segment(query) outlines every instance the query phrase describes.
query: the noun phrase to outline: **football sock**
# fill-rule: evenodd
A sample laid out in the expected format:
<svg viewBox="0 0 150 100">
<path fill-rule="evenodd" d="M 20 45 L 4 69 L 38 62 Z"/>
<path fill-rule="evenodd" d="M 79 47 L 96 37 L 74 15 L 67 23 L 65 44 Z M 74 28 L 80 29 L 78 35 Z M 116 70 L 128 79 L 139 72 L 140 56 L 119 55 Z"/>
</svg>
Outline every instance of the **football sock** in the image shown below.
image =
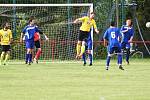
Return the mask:
<svg viewBox="0 0 150 100">
<path fill-rule="evenodd" d="M 38 50 L 35 57 L 36 59 L 37 60 L 38 60 L 42 52 L 40 51 L 42 50 Z"/>
<path fill-rule="evenodd" d="M 89 54 L 90 64 L 92 64 L 92 54 Z"/>
<path fill-rule="evenodd" d="M 109 66 L 111 57 L 109 55 L 108 57 L 107 55 L 106 66 Z"/>
<path fill-rule="evenodd" d="M 32 63 L 32 54 L 29 54 L 29 59 L 28 57 L 30 63 L 31 61 Z"/>
<path fill-rule="evenodd" d="M 82 58 L 84 62 L 85 65 L 86 63 L 86 57 L 85 53 L 83 53 Z"/>
<path fill-rule="evenodd" d="M 81 45 L 79 44 L 78 43 L 76 48 L 77 52 L 77 55 L 79 55 L 81 51 Z"/>
<path fill-rule="evenodd" d="M 121 65 L 122 65 L 122 55 L 120 54 L 118 54 L 118 64 Z"/>
<path fill-rule="evenodd" d="M 3 61 L 5 52 L 2 52 L 1 55 L 0 61 L 1 59 L 0 63 L 4 62 Z"/>
<path fill-rule="evenodd" d="M 5 56 L 5 58 L 4 63 L 6 63 L 9 57 L 9 56 L 8 52 Z"/>
<path fill-rule="evenodd" d="M 85 51 L 85 45 L 82 45 L 81 48 L 81 54 L 80 52 L 81 56 Z"/>
<path fill-rule="evenodd" d="M 26 62 L 28 62 L 29 56 L 29 54 L 26 54 Z"/>
</svg>

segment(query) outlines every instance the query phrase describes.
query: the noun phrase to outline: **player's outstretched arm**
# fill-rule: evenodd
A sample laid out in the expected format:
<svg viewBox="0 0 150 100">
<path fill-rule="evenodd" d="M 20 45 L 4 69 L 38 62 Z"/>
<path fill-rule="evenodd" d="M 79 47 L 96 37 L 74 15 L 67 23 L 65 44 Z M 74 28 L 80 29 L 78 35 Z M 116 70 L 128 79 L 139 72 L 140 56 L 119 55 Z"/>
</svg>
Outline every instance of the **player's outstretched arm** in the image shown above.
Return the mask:
<svg viewBox="0 0 150 100">
<path fill-rule="evenodd" d="M 76 23 L 74 24 L 81 22 L 79 21 L 81 20 L 77 19 L 72 23 Z"/>
<path fill-rule="evenodd" d="M 99 31 L 96 27 L 95 31 L 98 35 L 99 33 Z"/>
<path fill-rule="evenodd" d="M 107 45 L 107 41 L 108 40 L 104 39 L 104 44 L 105 48 Z"/>
</svg>

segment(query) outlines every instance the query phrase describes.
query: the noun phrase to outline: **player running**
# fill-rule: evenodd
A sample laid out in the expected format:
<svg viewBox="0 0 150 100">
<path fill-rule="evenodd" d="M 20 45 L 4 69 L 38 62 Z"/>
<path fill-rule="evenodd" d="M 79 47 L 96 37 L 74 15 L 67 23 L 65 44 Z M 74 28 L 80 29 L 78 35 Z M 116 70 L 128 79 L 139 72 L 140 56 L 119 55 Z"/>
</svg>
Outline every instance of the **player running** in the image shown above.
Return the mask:
<svg viewBox="0 0 150 100">
<path fill-rule="evenodd" d="M 91 12 L 90 15 L 91 16 L 86 16 L 79 18 L 74 21 L 74 23 L 82 22 L 82 24 L 80 28 L 80 31 L 78 39 L 77 45 L 76 49 L 77 47 L 77 53 L 76 58 L 80 58 L 83 54 L 85 51 L 85 41 L 86 41 L 88 37 L 88 33 L 89 33 L 92 26 L 94 27 L 96 33 L 98 34 L 99 32 L 97 28 L 96 23 L 94 19 L 95 14 L 93 13 L 95 12 Z"/>
<path fill-rule="evenodd" d="M 84 63 L 83 66 L 87 65 L 86 64 L 86 54 L 87 52 L 90 62 L 89 66 L 92 66 L 92 58 L 93 60 L 91 49 L 92 51 L 92 46 L 93 44 L 91 36 L 91 30 L 88 34 L 88 39 L 86 41 L 86 45 L 85 49 L 86 47 L 84 54 L 83 52 L 82 58 Z"/>
<path fill-rule="evenodd" d="M 41 32 L 35 24 L 35 22 L 36 22 L 34 18 L 33 17 L 29 19 L 29 25 L 26 26 L 23 30 L 21 34 L 20 42 L 22 42 L 23 38 L 24 35 L 25 37 L 25 42 L 27 51 L 26 56 L 26 61 L 25 59 L 26 64 L 32 65 L 31 64 L 32 60 L 32 54 L 34 46 L 34 36 L 36 32 L 40 32 L 39 33 Z"/>
<path fill-rule="evenodd" d="M 12 33 L 10 29 L 10 24 L 7 22 L 3 24 L 3 29 L 0 30 L 0 40 L 2 48 L 1 59 L 0 57 L 1 62 L 0 60 L 0 65 L 3 65 L 1 64 L 6 65 L 6 63 L 9 57 L 10 51 L 11 47 L 10 49 L 10 45 L 12 42 Z M 5 56 L 5 60 L 4 57 L 4 55 Z M 4 59 L 4 62 L 3 60 Z"/>
<path fill-rule="evenodd" d="M 108 28 L 104 34 L 103 39 L 104 37 L 104 46 L 107 46 L 108 56 L 107 54 L 106 69 L 107 71 L 109 68 L 110 60 L 114 53 L 116 53 L 118 56 L 118 61 L 119 69 L 124 70 L 122 66 L 122 55 L 120 43 L 119 41 L 121 40 L 121 34 L 118 28 L 115 27 L 115 22 L 111 22 L 111 24 L 109 28 Z M 107 40 L 108 42 L 108 47 L 107 44 Z"/>
<path fill-rule="evenodd" d="M 126 25 L 123 25 L 121 29 L 121 32 L 123 37 L 121 45 L 121 48 L 124 50 L 126 50 L 126 61 L 128 65 L 129 63 L 130 49 L 130 43 L 132 42 L 134 34 L 134 30 L 132 26 L 132 22 L 131 19 L 127 19 L 126 21 Z"/>
</svg>

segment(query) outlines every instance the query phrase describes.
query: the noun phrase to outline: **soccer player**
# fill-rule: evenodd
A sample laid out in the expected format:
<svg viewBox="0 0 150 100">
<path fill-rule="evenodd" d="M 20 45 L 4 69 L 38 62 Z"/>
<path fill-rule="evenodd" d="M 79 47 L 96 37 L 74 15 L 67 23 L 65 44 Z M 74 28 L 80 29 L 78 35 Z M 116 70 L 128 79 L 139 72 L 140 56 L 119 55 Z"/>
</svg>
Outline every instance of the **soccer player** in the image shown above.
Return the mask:
<svg viewBox="0 0 150 100">
<path fill-rule="evenodd" d="M 74 21 L 74 23 L 82 22 L 82 24 L 80 28 L 80 31 L 77 44 L 77 54 L 76 58 L 80 58 L 85 51 L 85 41 L 86 41 L 88 37 L 88 33 L 89 33 L 92 26 L 94 27 L 96 33 L 100 33 L 99 32 L 97 28 L 96 23 L 94 19 L 95 14 L 94 13 L 93 11 L 92 13 L 91 11 L 90 16 L 86 16 L 79 18 Z"/>
<path fill-rule="evenodd" d="M 11 47 L 10 49 L 10 45 L 12 41 L 12 33 L 10 29 L 10 24 L 7 22 L 3 24 L 3 29 L 0 30 L 0 39 L 2 48 L 1 59 L 0 57 L 1 62 L 0 60 L 0 65 L 4 64 L 5 66 L 6 64 L 6 63 L 9 57 Z M 4 58 L 5 55 L 5 60 Z"/>
<path fill-rule="evenodd" d="M 34 46 L 34 36 L 36 32 L 41 32 L 35 24 L 35 22 L 36 22 L 34 18 L 33 17 L 29 19 L 29 25 L 26 26 L 23 30 L 21 34 L 20 41 L 21 43 L 23 39 L 23 35 L 25 38 L 25 42 L 27 51 L 26 56 L 26 62 L 25 60 L 26 64 L 27 64 L 31 65 L 32 59 L 32 54 Z"/>
<path fill-rule="evenodd" d="M 83 66 L 87 65 L 86 64 L 86 54 L 87 52 L 90 62 L 89 66 L 92 66 L 92 56 L 91 52 L 93 43 L 92 44 L 91 34 L 91 30 L 88 34 L 88 39 L 84 42 L 86 42 L 86 48 L 85 46 L 86 50 L 85 48 L 86 51 L 82 54 L 82 58 L 84 62 Z"/>
<path fill-rule="evenodd" d="M 108 28 L 104 34 L 103 38 L 104 40 L 104 46 L 107 46 L 108 56 L 107 54 L 106 69 L 107 71 L 109 68 L 110 60 L 114 53 L 116 53 L 118 56 L 118 61 L 119 69 L 124 70 L 122 66 L 122 55 L 120 42 L 121 38 L 122 37 L 120 32 L 118 28 L 115 27 L 115 22 L 111 22 L 111 24 L 109 28 Z M 107 44 L 107 40 L 108 42 L 108 47 Z"/>
<path fill-rule="evenodd" d="M 129 64 L 129 60 L 130 50 L 130 43 L 132 42 L 134 34 L 134 30 L 132 26 L 132 22 L 131 19 L 127 19 L 126 21 L 126 25 L 123 25 L 121 29 L 121 32 L 123 37 L 122 41 L 121 46 L 123 50 L 126 50 L 126 60 L 127 64 Z"/>
<path fill-rule="evenodd" d="M 37 64 L 38 62 L 38 60 L 42 52 L 40 41 L 40 33 L 38 32 L 37 31 L 34 35 L 34 39 L 35 47 L 38 49 L 34 58 L 34 60 Z M 44 34 L 43 34 L 45 39 L 48 41 L 49 40 L 47 36 Z"/>
</svg>

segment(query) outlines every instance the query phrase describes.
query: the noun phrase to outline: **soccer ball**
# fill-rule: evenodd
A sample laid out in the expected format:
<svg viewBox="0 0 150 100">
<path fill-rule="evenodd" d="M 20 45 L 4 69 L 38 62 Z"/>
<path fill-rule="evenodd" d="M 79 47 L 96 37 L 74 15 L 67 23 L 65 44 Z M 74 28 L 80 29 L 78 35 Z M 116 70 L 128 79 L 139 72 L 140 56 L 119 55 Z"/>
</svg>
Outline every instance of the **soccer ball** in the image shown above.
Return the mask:
<svg viewBox="0 0 150 100">
<path fill-rule="evenodd" d="M 150 22 L 147 22 L 146 25 L 147 28 L 150 28 Z"/>
</svg>

